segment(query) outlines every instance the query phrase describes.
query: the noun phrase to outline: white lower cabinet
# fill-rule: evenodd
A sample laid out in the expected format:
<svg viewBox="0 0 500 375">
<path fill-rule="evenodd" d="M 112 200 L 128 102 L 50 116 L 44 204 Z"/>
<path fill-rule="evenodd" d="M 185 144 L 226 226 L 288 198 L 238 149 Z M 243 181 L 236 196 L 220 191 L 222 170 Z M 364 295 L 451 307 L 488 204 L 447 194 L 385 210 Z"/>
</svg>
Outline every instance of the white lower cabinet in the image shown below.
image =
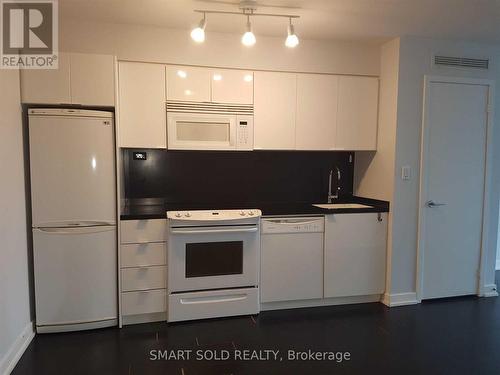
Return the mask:
<svg viewBox="0 0 500 375">
<path fill-rule="evenodd" d="M 122 220 L 120 233 L 121 237 L 120 256 L 121 314 L 123 324 L 166 320 L 167 304 L 167 228 L 165 219 L 151 219 L 149 220 Z"/>
<path fill-rule="evenodd" d="M 325 226 L 325 250 L 324 273 L 324 298 L 383 294 L 385 289 L 385 275 L 387 228 L 387 213 L 360 213 L 358 214 L 340 214 L 326 215 Z"/>
<path fill-rule="evenodd" d="M 131 315 L 147 314 L 160 313 L 166 311 L 167 307 L 167 296 L 166 289 L 162 289 L 158 290 L 128 292 L 122 293 L 122 315 L 128 316 Z"/>
<path fill-rule="evenodd" d="M 167 263 L 167 257 L 166 246 L 164 242 L 140 243 L 124 244 L 122 239 L 121 252 L 121 267 L 133 267 L 153 265 L 163 265 Z"/>
<path fill-rule="evenodd" d="M 144 266 L 140 267 L 121 269 L 122 287 L 122 292 L 129 291 L 147 290 L 156 289 L 164 289 L 167 283 L 167 273 L 166 266 Z"/>
</svg>

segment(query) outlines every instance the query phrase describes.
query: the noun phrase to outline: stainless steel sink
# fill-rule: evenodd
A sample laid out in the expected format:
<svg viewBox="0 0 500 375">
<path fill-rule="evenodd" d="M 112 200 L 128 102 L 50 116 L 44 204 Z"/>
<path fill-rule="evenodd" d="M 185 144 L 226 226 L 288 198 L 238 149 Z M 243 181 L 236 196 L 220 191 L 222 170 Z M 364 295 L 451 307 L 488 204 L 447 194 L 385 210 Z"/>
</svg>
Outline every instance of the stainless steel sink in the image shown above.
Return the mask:
<svg viewBox="0 0 500 375">
<path fill-rule="evenodd" d="M 312 205 L 319 208 L 328 209 L 346 209 L 367 208 L 372 208 L 372 206 L 354 203 L 337 203 L 333 204 L 314 204 Z"/>
</svg>

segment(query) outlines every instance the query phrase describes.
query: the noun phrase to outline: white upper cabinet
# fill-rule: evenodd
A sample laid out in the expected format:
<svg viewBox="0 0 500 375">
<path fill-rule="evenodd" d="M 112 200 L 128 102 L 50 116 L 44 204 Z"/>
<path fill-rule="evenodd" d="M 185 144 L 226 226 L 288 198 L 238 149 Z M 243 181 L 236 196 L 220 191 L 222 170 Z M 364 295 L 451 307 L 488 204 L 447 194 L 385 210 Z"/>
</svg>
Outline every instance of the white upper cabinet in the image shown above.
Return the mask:
<svg viewBox="0 0 500 375">
<path fill-rule="evenodd" d="M 165 96 L 165 69 L 163 65 L 156 64 L 125 62 L 119 62 L 119 146 L 135 148 L 166 148 L 166 119 Z"/>
<path fill-rule="evenodd" d="M 109 55 L 71 54 L 70 55 L 70 72 L 71 92 L 72 102 L 84 105 L 91 105 L 114 106 L 114 57 Z"/>
<path fill-rule="evenodd" d="M 22 101 L 26 103 L 47 104 L 74 104 L 104 106 L 114 106 L 114 57 L 109 55 L 103 55 L 59 53 L 58 69 L 21 70 L 21 85 Z"/>
<path fill-rule="evenodd" d="M 254 105 L 254 149 L 272 149 L 277 150 L 284 149 L 291 150 L 295 149 L 295 131 L 296 115 L 297 83 L 296 74 L 290 73 L 266 72 L 254 72 L 254 79 L 255 100 Z"/>
<path fill-rule="evenodd" d="M 326 215 L 325 222 L 324 298 L 350 296 L 383 294 L 385 289 L 385 273 L 387 226 L 387 213 L 361 213 L 359 214 L 340 214 Z"/>
<path fill-rule="evenodd" d="M 211 100 L 210 84 L 211 80 L 211 69 L 194 67 L 178 66 L 166 66 L 166 73 L 167 100 L 180 101 L 205 102 L 210 102 Z"/>
<path fill-rule="evenodd" d="M 336 149 L 355 150 L 376 150 L 377 136 L 378 98 L 379 82 L 378 78 L 368 77 L 340 76 L 339 81 L 339 92 L 337 122 Z"/>
<path fill-rule="evenodd" d="M 212 102 L 221 103 L 246 104 L 253 104 L 253 92 L 254 94 L 253 72 L 249 71 L 218 69 L 213 69 L 211 73 L 211 98 Z"/>
<path fill-rule="evenodd" d="M 58 69 L 51 69 L 21 70 L 21 95 L 23 103 L 56 104 L 71 104 L 70 81 L 70 54 L 59 53 Z"/>
<path fill-rule="evenodd" d="M 337 114 L 338 84 L 339 80 L 338 76 L 314 74 L 297 74 L 297 108 L 296 131 L 296 149 L 301 150 L 333 150 L 335 146 L 337 127 Z"/>
</svg>

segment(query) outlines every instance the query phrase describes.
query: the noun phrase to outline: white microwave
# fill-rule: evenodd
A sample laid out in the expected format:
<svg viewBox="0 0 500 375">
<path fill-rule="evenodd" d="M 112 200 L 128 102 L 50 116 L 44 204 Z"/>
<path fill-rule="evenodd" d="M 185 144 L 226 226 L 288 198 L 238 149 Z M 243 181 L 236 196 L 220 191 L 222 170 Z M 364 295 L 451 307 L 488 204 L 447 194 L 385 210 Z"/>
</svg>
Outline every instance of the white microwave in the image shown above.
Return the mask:
<svg viewBox="0 0 500 375">
<path fill-rule="evenodd" d="M 167 102 L 167 137 L 168 149 L 177 150 L 203 150 L 244 151 L 253 150 L 253 107 L 248 106 L 225 105 L 213 103 L 173 103 Z"/>
</svg>

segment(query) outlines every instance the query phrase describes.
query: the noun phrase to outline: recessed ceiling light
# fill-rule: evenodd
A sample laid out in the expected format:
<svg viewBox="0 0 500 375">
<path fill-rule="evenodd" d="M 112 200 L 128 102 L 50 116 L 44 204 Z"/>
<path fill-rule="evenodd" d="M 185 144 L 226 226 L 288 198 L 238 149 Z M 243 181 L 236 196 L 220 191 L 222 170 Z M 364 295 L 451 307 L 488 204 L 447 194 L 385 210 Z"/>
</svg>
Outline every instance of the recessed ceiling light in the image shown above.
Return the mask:
<svg viewBox="0 0 500 375">
<path fill-rule="evenodd" d="M 251 74 L 246 74 L 244 77 L 244 81 L 246 82 L 250 82 L 254 79 L 253 78 Z"/>
<path fill-rule="evenodd" d="M 181 78 L 185 78 L 187 77 L 187 73 L 186 72 L 182 70 L 178 70 L 177 73 L 177 75 Z"/>
<path fill-rule="evenodd" d="M 213 76 L 213 80 L 215 81 L 219 81 L 222 80 L 222 75 L 218 74 L 214 74 Z"/>
</svg>

